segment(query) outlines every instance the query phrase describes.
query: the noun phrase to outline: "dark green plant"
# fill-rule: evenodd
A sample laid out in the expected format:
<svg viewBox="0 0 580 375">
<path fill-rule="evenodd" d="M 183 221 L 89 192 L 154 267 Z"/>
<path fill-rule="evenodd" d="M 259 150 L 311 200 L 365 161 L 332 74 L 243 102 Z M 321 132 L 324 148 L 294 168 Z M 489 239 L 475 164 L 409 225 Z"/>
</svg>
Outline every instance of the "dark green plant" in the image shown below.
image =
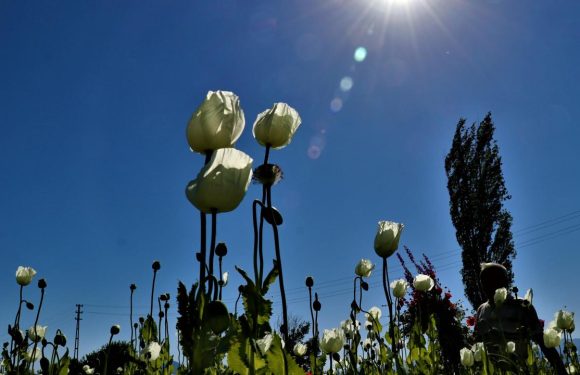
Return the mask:
<svg viewBox="0 0 580 375">
<path fill-rule="evenodd" d="M 487 262 L 496 262 L 505 266 L 509 274 L 510 286 L 513 281 L 512 262 L 516 254 L 511 233 L 512 215 L 503 207 L 503 203 L 511 198 L 506 188 L 502 170 L 502 163 L 497 144 L 494 138 L 494 125 L 489 112 L 481 123 L 466 127 L 464 118 L 459 120 L 450 150 L 445 160 L 445 169 L 448 180 L 447 185 L 450 197 L 450 214 L 456 233 L 457 240 L 462 249 L 463 266 L 461 272 L 466 296 L 475 310 L 487 299 L 479 281 L 480 263 Z"/>
</svg>

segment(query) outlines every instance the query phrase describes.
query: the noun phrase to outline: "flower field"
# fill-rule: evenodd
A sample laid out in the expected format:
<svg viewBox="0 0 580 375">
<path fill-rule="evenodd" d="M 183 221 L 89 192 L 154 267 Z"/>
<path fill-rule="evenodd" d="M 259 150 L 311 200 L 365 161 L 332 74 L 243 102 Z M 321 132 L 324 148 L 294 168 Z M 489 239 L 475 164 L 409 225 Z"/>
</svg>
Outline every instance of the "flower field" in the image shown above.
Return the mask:
<svg viewBox="0 0 580 375">
<path fill-rule="evenodd" d="M 283 167 L 272 163 L 278 151 L 289 146 L 301 123 L 299 113 L 288 104 L 278 103 L 258 114 L 253 126 L 253 135 L 265 151 L 259 162 L 233 147 L 245 128 L 245 116 L 237 96 L 227 91 L 210 91 L 188 122 L 186 137 L 191 150 L 206 160 L 196 177 L 186 185 L 185 196 L 200 215 L 199 250 L 195 255 L 198 281 L 192 285 L 178 284 L 176 298 L 155 292 L 156 277 L 162 266 L 157 260 L 152 263 L 152 285 L 148 316 L 130 316 L 131 340 L 120 344 L 114 340 L 123 328 L 114 324 L 100 356 L 74 360 L 70 354 L 71 339 L 59 330 L 49 337 L 43 322 L 43 302 L 49 286 L 33 267 L 21 266 L 16 271 L 16 285 L 20 290 L 18 305 L 2 307 L 15 309 L 14 321 L 8 322 L 9 342 L 3 343 L 0 374 L 213 374 L 543 374 L 580 372 L 580 365 L 572 334 L 575 329 L 574 312 L 557 310 L 552 321 L 539 327 L 531 289 L 521 295 L 517 289 L 507 286 L 493 288 L 491 297 L 475 315 L 470 315 L 438 278 L 436 265 L 426 256 L 418 257 L 409 249 L 398 245 L 405 233 L 403 223 L 379 220 L 372 250 L 353 267 L 353 288 L 349 315 L 332 327 L 319 327 L 318 318 L 323 311 L 324 294 L 318 293 L 314 275 L 306 277 L 303 292 L 309 296 L 310 320 L 298 326 L 290 320 L 284 285 L 283 246 L 279 238 L 283 217 L 273 204 L 275 187 L 283 179 Z M 253 245 L 251 271 L 235 267 L 245 282 L 237 287 L 228 282 L 229 276 L 221 266 L 228 253 L 228 244 L 216 242 L 220 215 L 237 209 L 252 182 L 261 185 L 261 197 L 252 201 Z M 369 306 L 365 300 L 371 273 L 380 273 L 386 306 Z M 273 324 L 273 302 L 265 296 L 271 288 L 279 288 L 282 307 L 281 325 Z M 168 311 L 173 304 L 177 310 L 178 347 L 171 347 Z M 238 299 L 232 307 L 222 302 L 223 288 L 238 288 Z M 264 234 L 273 235 L 274 262 L 264 259 Z M 392 265 L 402 265 L 405 277 L 392 281 L 388 270 Z M 40 289 L 40 301 L 28 301 L 27 290 L 36 287 Z M 485 270 L 498 269 L 499 265 L 482 262 L 482 280 Z M 131 284 L 129 296 L 132 310 L 135 286 Z M 522 315 L 510 321 L 507 317 L 514 311 Z M 517 325 L 511 330 L 506 326 L 514 321 Z"/>
</svg>

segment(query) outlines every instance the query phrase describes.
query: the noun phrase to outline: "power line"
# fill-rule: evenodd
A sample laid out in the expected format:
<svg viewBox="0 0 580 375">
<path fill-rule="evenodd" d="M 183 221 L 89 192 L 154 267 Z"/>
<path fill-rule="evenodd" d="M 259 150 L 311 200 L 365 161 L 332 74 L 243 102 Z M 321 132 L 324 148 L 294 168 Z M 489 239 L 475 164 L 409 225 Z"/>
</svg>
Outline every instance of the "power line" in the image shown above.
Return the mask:
<svg viewBox="0 0 580 375">
<path fill-rule="evenodd" d="M 316 283 L 316 288 L 317 292 L 328 292 L 322 295 L 325 298 L 331 298 L 343 295 L 350 294 L 352 290 L 345 290 L 346 284 L 351 284 L 353 279 L 349 276 L 320 281 Z M 545 229 L 580 217 L 580 210 L 575 210 L 570 212 L 542 222 L 522 228 L 513 232 L 518 237 L 524 236 L 529 233 Z M 529 239 L 517 244 L 518 249 L 528 247 L 538 243 L 580 230 L 580 224 L 576 224 Z M 285 293 L 289 296 L 288 303 L 297 303 L 309 300 L 307 296 L 298 296 L 297 294 L 304 293 L 305 288 L 301 286 L 287 289 Z M 443 261 L 452 258 L 462 249 L 458 248 L 453 250 L 439 252 L 432 254 L 429 258 L 432 262 Z M 122 305 L 86 304 L 87 307 L 114 309 L 127 309 L 130 307 Z M 437 272 L 448 270 L 462 264 L 461 260 L 441 265 L 437 268 Z M 120 316 L 125 316 L 125 313 L 117 313 L 97 311 L 87 311 L 86 314 Z M 270 294 L 270 298 L 276 300 L 276 304 L 280 303 L 279 299 L 280 295 L 279 292 Z M 403 269 L 401 265 L 397 265 L 391 268 L 390 272 L 401 272 Z M 382 282 L 378 281 L 369 284 L 369 286 L 377 287 Z M 225 303 L 234 303 L 237 298 L 222 301 Z M 138 308 L 144 308 L 147 306 L 141 306 Z"/>
</svg>

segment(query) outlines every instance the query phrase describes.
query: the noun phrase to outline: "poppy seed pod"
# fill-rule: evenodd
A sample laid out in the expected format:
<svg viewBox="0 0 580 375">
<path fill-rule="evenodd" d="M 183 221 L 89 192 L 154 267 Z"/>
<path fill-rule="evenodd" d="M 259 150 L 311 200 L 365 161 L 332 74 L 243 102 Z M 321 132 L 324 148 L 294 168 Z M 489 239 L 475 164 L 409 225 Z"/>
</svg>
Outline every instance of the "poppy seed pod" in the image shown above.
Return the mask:
<svg viewBox="0 0 580 375">
<path fill-rule="evenodd" d="M 47 287 L 47 283 L 46 283 L 45 279 L 40 279 L 38 282 L 38 288 L 43 289 Z"/>
<path fill-rule="evenodd" d="M 313 303 L 313 309 L 316 311 L 320 311 L 321 309 L 321 303 L 319 302 L 317 293 L 315 293 L 315 301 Z"/>
<path fill-rule="evenodd" d="M 225 91 L 209 91 L 204 102 L 200 105 L 192 116 L 186 128 L 186 137 L 191 150 L 196 152 L 201 153 L 222 148 L 232 147 L 240 136 L 245 126 L 245 120 L 243 110 L 241 109 L 238 96 L 231 92 Z"/>
<path fill-rule="evenodd" d="M 309 277 L 306 277 L 305 282 L 306 286 L 309 288 L 313 287 L 314 281 L 314 280 L 311 276 L 307 276 Z"/>
<path fill-rule="evenodd" d="M 221 242 L 217 244 L 215 250 L 215 254 L 219 257 L 223 257 L 227 255 L 227 247 L 225 243 Z"/>
<path fill-rule="evenodd" d="M 253 175 L 252 179 L 256 182 L 261 184 L 265 186 L 271 186 L 275 185 L 283 179 L 283 172 L 280 166 L 273 164 L 262 164 L 253 171 Z"/>
<path fill-rule="evenodd" d="M 160 269 L 161 266 L 159 261 L 154 261 L 152 265 L 152 269 L 155 271 L 161 270 Z"/>
<path fill-rule="evenodd" d="M 113 325 L 110 330 L 111 335 L 116 335 L 120 333 L 120 325 Z"/>
<path fill-rule="evenodd" d="M 133 291 L 137 289 L 135 288 L 137 288 L 135 284 L 131 284 L 130 286 L 130 290 Z"/>
</svg>

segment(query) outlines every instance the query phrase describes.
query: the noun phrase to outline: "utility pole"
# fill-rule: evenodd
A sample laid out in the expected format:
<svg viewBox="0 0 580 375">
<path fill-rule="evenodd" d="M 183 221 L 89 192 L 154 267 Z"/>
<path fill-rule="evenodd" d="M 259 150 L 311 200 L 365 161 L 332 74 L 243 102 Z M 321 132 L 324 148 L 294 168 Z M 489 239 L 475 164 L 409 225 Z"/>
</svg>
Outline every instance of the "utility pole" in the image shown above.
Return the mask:
<svg viewBox="0 0 580 375">
<path fill-rule="evenodd" d="M 80 309 L 84 306 L 81 304 L 76 304 L 76 309 L 77 307 L 76 314 L 76 318 L 75 316 L 76 323 L 75 344 L 73 358 L 78 361 L 79 342 L 80 326 L 80 320 L 82 320 L 83 319 L 79 316 L 84 312 Z"/>
</svg>

